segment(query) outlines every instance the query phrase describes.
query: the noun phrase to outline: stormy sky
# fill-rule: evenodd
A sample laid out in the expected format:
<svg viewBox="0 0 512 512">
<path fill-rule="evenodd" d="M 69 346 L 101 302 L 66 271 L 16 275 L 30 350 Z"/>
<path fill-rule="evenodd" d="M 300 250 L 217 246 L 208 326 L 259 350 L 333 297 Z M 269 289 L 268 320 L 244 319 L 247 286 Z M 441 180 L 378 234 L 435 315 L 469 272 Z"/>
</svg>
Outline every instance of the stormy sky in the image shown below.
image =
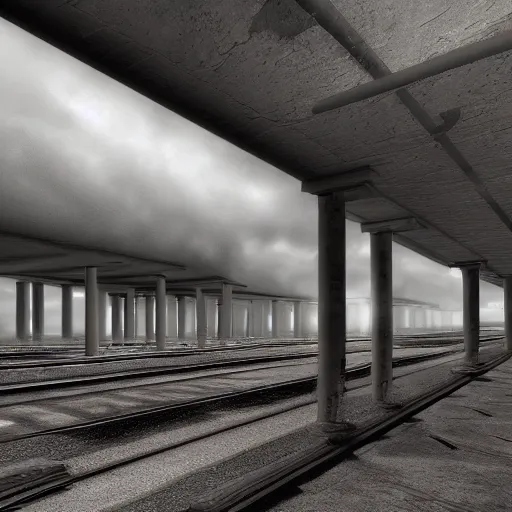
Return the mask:
<svg viewBox="0 0 512 512">
<path fill-rule="evenodd" d="M 0 225 L 24 232 L 130 253 L 209 268 L 264 292 L 317 296 L 317 218 L 316 197 L 301 193 L 299 182 L 43 42 L 0 18 L 0 202 Z M 435 302 L 448 309 L 461 309 L 461 276 L 394 243 L 394 296 Z M 359 225 L 347 221 L 347 289 L 349 297 L 369 296 L 369 237 L 360 233 Z M 14 329 L 14 281 L 0 278 L 0 328 Z M 47 327 L 60 324 L 60 289 L 46 286 Z M 502 290 L 482 282 L 481 305 L 502 301 Z M 83 325 L 83 299 L 76 296 L 75 320 Z"/>
</svg>

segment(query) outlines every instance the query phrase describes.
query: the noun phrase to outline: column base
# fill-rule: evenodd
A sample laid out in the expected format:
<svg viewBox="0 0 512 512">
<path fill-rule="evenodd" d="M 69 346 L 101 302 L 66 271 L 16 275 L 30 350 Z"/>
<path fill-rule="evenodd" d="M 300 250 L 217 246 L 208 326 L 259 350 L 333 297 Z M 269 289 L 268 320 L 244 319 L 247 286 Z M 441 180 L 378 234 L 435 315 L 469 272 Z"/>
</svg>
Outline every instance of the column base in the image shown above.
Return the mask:
<svg viewBox="0 0 512 512">
<path fill-rule="evenodd" d="M 323 434 L 340 434 L 351 433 L 357 429 L 357 425 L 348 421 L 317 421 L 315 424 L 315 429 L 318 433 Z"/>
<path fill-rule="evenodd" d="M 483 363 L 466 363 L 457 367 L 451 368 L 450 372 L 454 374 L 465 375 L 470 375 L 475 373 L 478 372 Z"/>
<path fill-rule="evenodd" d="M 389 411 L 397 410 L 403 407 L 403 403 L 386 400 L 378 400 L 374 403 L 379 407 L 385 410 L 391 410 Z"/>
<path fill-rule="evenodd" d="M 357 426 L 352 423 L 343 421 L 339 422 L 319 422 L 317 421 L 313 427 L 313 432 L 318 436 L 327 440 L 328 443 L 333 444 L 341 444 L 357 430 Z"/>
</svg>

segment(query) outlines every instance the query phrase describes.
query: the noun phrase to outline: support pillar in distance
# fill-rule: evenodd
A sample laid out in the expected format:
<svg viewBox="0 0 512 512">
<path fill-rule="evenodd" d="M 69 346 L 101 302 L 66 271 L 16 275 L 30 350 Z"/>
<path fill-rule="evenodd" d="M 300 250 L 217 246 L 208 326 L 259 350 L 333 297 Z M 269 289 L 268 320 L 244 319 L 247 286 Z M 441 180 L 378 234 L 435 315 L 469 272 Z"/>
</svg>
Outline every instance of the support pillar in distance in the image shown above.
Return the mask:
<svg viewBox="0 0 512 512">
<path fill-rule="evenodd" d="M 30 291 L 30 282 L 22 281 L 18 281 L 16 284 L 16 338 L 23 341 L 28 340 L 30 333 L 30 305 L 29 301 Z"/>
<path fill-rule="evenodd" d="M 293 303 L 294 323 L 294 337 L 299 338 L 303 337 L 302 313 L 302 304 L 299 300 Z"/>
<path fill-rule="evenodd" d="M 32 337 L 34 341 L 42 341 L 44 334 L 44 286 L 42 282 L 33 282 L 32 287 Z"/>
<path fill-rule="evenodd" d="M 196 290 L 196 306 L 197 328 L 197 340 L 199 348 L 205 348 L 206 344 L 207 334 L 207 308 L 206 297 L 203 293 L 202 289 L 198 288 Z"/>
<path fill-rule="evenodd" d="M 61 312 L 62 315 L 61 320 L 61 336 L 65 339 L 69 339 L 73 337 L 73 289 L 72 285 L 64 284 L 66 285 L 61 285 L 62 307 Z"/>
<path fill-rule="evenodd" d="M 166 281 L 164 276 L 158 276 L 156 286 L 156 340 L 157 350 L 165 350 L 167 329 L 166 321 L 167 314 Z"/>
<path fill-rule="evenodd" d="M 96 356 L 99 352 L 99 333 L 98 310 L 98 298 L 97 275 L 97 268 L 93 267 L 86 267 L 85 272 L 85 351 L 87 356 Z"/>
<path fill-rule="evenodd" d="M 176 296 L 172 295 L 167 295 L 167 336 L 172 339 L 177 339 L 178 335 L 177 326 L 177 303 Z"/>
<path fill-rule="evenodd" d="M 124 303 L 124 340 L 134 340 L 135 336 L 135 291 L 133 288 L 129 288 L 126 293 Z"/>
<path fill-rule="evenodd" d="M 230 338 L 232 334 L 232 285 L 226 283 L 222 283 L 222 294 L 219 300 L 219 337 L 221 341 L 221 344 L 225 344 L 226 340 Z"/>
<path fill-rule="evenodd" d="M 187 304 L 185 295 L 178 298 L 178 338 L 181 340 L 185 339 L 186 335 L 186 310 Z"/>
<path fill-rule="evenodd" d="M 146 340 L 150 341 L 155 339 L 155 326 L 154 322 L 155 308 L 155 297 L 152 295 L 146 295 L 145 298 L 146 306 L 145 304 L 146 334 Z"/>
<path fill-rule="evenodd" d="M 107 340 L 107 313 L 108 295 L 106 291 L 98 289 L 98 314 L 99 336 L 99 340 Z"/>
<path fill-rule="evenodd" d="M 276 300 L 272 300 L 272 338 L 274 339 L 279 337 L 281 332 L 280 317 L 280 303 Z"/>
<path fill-rule="evenodd" d="M 112 340 L 117 343 L 121 343 L 123 340 L 123 332 L 121 320 L 121 298 L 119 294 L 113 294 L 111 297 L 112 305 L 111 324 L 112 336 Z"/>
</svg>

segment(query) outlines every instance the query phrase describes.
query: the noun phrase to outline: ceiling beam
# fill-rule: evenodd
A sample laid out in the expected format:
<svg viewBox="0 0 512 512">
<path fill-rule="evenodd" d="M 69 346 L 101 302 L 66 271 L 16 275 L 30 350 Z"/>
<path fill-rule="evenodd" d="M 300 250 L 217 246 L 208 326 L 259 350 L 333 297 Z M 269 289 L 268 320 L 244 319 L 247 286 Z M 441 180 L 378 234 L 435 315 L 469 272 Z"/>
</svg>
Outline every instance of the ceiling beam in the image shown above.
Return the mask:
<svg viewBox="0 0 512 512">
<path fill-rule="evenodd" d="M 324 176 L 317 178 L 306 180 L 302 182 L 302 192 L 318 195 L 322 195 L 334 192 L 347 190 L 349 194 L 355 194 L 355 189 L 362 188 L 359 192 L 359 196 L 363 192 L 370 193 L 370 191 L 366 191 L 367 184 L 370 184 L 377 174 L 374 170 L 366 166 L 364 167 L 341 173 Z"/>
<path fill-rule="evenodd" d="M 76 244 L 44 238 L 36 237 L 9 231 L 3 228 L 0 232 L 0 238 L 4 237 L 33 243 L 47 247 L 53 247 L 69 253 L 75 252 L 89 254 L 93 254 L 111 259 L 116 258 L 123 260 L 129 260 L 129 262 L 159 264 L 174 270 L 186 270 L 185 266 L 177 263 L 159 260 L 160 259 L 151 259 L 127 254 L 123 254 L 99 248 L 81 246 Z M 127 261 L 114 261 L 109 263 L 124 263 Z"/>
<path fill-rule="evenodd" d="M 403 218 L 399 218 L 361 223 L 361 233 L 367 233 L 391 232 L 395 233 L 420 229 L 424 229 L 424 227 L 415 217 L 407 217 Z"/>
</svg>

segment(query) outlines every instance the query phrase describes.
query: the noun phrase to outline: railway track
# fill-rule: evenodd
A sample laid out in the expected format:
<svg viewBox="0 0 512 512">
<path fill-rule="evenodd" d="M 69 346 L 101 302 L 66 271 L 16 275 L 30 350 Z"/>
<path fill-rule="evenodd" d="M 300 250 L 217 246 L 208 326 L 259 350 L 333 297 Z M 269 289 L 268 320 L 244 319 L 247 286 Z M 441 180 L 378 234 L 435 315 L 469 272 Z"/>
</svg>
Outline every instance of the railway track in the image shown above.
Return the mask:
<svg viewBox="0 0 512 512">
<path fill-rule="evenodd" d="M 251 341 L 238 345 L 217 346 L 200 349 L 194 347 L 188 348 L 176 348 L 163 351 L 150 350 L 144 345 L 135 345 L 132 352 L 119 352 L 106 353 L 96 356 L 81 356 L 75 355 L 70 357 L 69 350 L 61 347 L 54 347 L 42 350 L 35 347 L 30 350 L 26 347 L 13 347 L 11 351 L 4 347 L 0 347 L 0 370 L 11 370 L 29 368 L 40 368 L 67 365 L 65 366 L 95 364 L 103 362 L 126 361 L 137 359 L 156 359 L 168 357 L 182 357 L 194 355 L 213 354 L 220 352 L 225 352 L 255 350 L 262 348 L 277 348 L 281 347 L 317 345 L 317 340 L 307 339 L 283 339 L 279 340 Z M 461 333 L 444 333 L 427 333 L 419 335 L 394 335 L 395 341 L 401 346 L 409 342 L 411 346 L 420 347 L 436 346 L 432 343 L 439 339 L 441 343 L 449 344 L 461 342 L 462 338 Z M 482 342 L 503 338 L 504 334 L 485 331 L 481 332 L 480 338 Z M 366 336 L 355 338 L 350 338 L 346 341 L 349 347 L 354 343 L 371 342 L 370 338 Z M 28 358 L 42 357 L 44 360 L 23 361 Z M 73 348 L 70 352 L 82 352 L 80 348 Z M 428 344 L 419 344 L 422 339 L 429 340 Z M 19 361 L 5 363 L 1 361 L 11 359 Z M 131 345 L 123 345 L 124 350 Z"/>
<path fill-rule="evenodd" d="M 11 495 L 4 495 L 0 502 L 0 510 L 13 510 L 27 502 L 59 489 L 140 460 L 204 439 L 296 409 L 316 403 L 316 398 L 312 398 L 302 403 L 282 408 L 277 412 L 266 414 L 225 427 L 218 428 L 202 435 L 190 437 L 184 441 L 172 443 L 134 456 L 129 456 L 76 475 L 64 475 L 56 476 L 45 484 L 33 489 L 29 483 Z M 188 402 L 180 404 L 181 408 L 197 407 L 253 398 L 271 393 L 289 391 L 306 393 L 315 391 L 316 377 L 285 382 L 278 385 L 265 386 L 247 391 L 216 396 L 203 400 Z M 162 407 L 127 415 L 108 418 L 103 420 L 33 433 L 28 436 L 18 436 L 2 442 L 5 443 L 30 437 L 56 434 L 75 431 L 96 426 L 114 423 L 121 426 L 122 422 L 167 412 L 171 410 L 178 410 L 177 406 Z M 433 366 L 446 363 L 447 356 L 454 355 L 454 350 L 448 353 L 407 357 L 394 361 L 393 367 L 412 365 L 435 358 L 442 360 Z M 322 462 L 329 455 L 329 460 L 336 455 L 337 447 L 323 446 L 321 450 L 317 447 L 309 454 L 306 463 L 311 464 L 311 460 Z M 347 371 L 347 382 L 370 375 L 370 364 L 364 364 Z M 290 468 L 297 472 L 297 464 L 295 460 L 293 467 L 286 463 L 279 474 L 281 479 L 269 481 L 268 474 L 263 481 L 265 489 L 270 489 L 269 485 L 284 484 L 283 470 L 288 477 Z M 220 494 L 225 505 L 226 490 L 223 486 L 222 492 L 214 497 L 215 504 L 214 508 L 203 508 L 205 499 L 189 510 L 239 510 L 235 509 L 216 509 Z M 251 500 L 254 497 L 254 479 L 251 474 L 249 487 L 246 482 L 242 485 L 245 504 L 246 486 L 250 491 Z M 398 377 L 394 377 L 398 379 L 415 372 L 417 368 L 412 368 Z M 350 391 L 368 386 L 366 382 L 351 387 Z M 468 382 L 470 378 L 466 376 L 457 381 Z M 233 501 L 233 495 L 230 491 L 228 501 Z M 207 497 L 208 507 L 211 505 L 211 497 Z M 301 460 L 300 469 L 305 469 Z M 240 497 L 238 490 L 235 494 Z"/>
<path fill-rule="evenodd" d="M 0 394 L 6 395 L 8 394 L 48 390 L 58 388 L 110 382 L 117 380 L 135 379 L 194 372 L 211 369 L 233 367 L 254 364 L 293 360 L 309 359 L 318 355 L 317 351 L 303 353 L 287 354 L 272 356 L 261 356 L 239 359 L 208 362 L 177 366 L 168 366 L 153 368 L 139 370 L 135 369 L 106 374 L 73 377 L 48 381 L 20 383 L 16 384 L 0 385 Z"/>
<path fill-rule="evenodd" d="M 140 359 L 155 359 L 171 357 L 184 357 L 194 355 L 198 355 L 256 350 L 266 348 L 275 348 L 295 346 L 304 346 L 315 345 L 318 343 L 310 340 L 297 343 L 285 342 L 271 342 L 249 344 L 241 346 L 213 347 L 202 349 L 191 348 L 189 349 L 177 349 L 162 351 L 140 352 L 104 354 L 96 356 L 66 358 L 58 354 L 53 354 L 61 358 L 56 360 L 28 361 L 21 361 L 14 363 L 0 363 L 0 370 L 18 369 L 61 366 L 95 364 L 106 362 L 126 361 Z M 33 352 L 10 354 L 6 352 L 0 352 L 0 359 L 19 358 L 33 357 Z M 45 351 L 42 355 L 48 355 Z M 40 354 L 36 351 L 36 355 Z"/>
<path fill-rule="evenodd" d="M 291 340 L 257 342 L 253 342 L 235 346 L 210 347 L 202 349 L 193 348 L 177 349 L 162 351 L 142 351 L 104 354 L 97 356 L 77 356 L 69 357 L 69 355 L 56 353 L 52 354 L 53 359 L 23 361 L 23 359 L 43 356 L 48 358 L 49 352 L 32 351 L 22 352 L 18 350 L 11 353 L 6 351 L 0 351 L 0 370 L 10 370 L 66 366 L 87 365 L 102 363 L 127 361 L 141 359 L 158 359 L 172 357 L 183 357 L 197 355 L 238 352 L 248 351 L 269 348 L 281 348 L 316 346 L 318 341 L 310 340 Z M 452 336 L 445 333 L 428 333 L 418 336 L 395 335 L 396 346 L 406 348 L 411 347 L 424 348 L 453 345 L 462 342 L 462 336 L 458 334 Z M 484 342 L 502 339 L 504 334 L 489 334 L 481 333 L 480 341 Z M 371 341 L 369 337 L 350 338 L 347 343 L 349 350 L 352 344 Z M 1 360 L 18 359 L 18 361 L 3 363 Z M 428 343 L 421 343 L 422 339 L 428 340 Z"/>
<path fill-rule="evenodd" d="M 47 429 L 11 436 L 0 437 L 0 445 L 14 441 L 47 435 L 76 431 L 92 427 L 116 424 L 149 417 L 157 418 L 172 412 L 190 411 L 208 405 L 231 403 L 235 404 L 241 400 L 280 395 L 289 393 L 293 395 L 311 393 L 316 389 L 316 376 L 303 378 L 295 379 L 272 384 L 254 387 L 244 390 L 217 394 L 172 404 L 148 408 L 129 413 L 110 416 L 65 426 Z M 397 358 L 393 361 L 393 367 L 400 367 L 453 355 L 459 351 L 445 351 L 439 353 Z M 347 370 L 346 375 L 347 381 L 369 376 L 371 369 L 371 363 L 365 363 Z M 197 376 L 187 380 L 202 380 L 205 376 Z M 16 404 L 8 404 L 4 407 L 9 407 Z M 44 398 L 39 401 L 48 400 L 48 398 Z M 90 394 L 98 394 L 97 391 Z"/>
</svg>

